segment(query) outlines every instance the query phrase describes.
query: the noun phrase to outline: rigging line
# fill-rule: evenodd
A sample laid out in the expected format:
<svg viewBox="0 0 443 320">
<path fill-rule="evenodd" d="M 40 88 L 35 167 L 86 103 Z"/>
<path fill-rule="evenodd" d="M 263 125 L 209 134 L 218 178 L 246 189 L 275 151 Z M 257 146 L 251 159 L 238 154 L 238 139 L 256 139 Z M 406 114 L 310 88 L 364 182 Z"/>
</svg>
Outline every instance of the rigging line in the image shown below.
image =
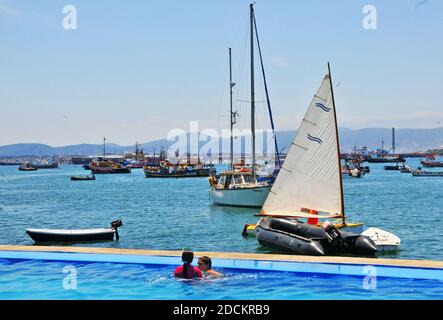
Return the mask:
<svg viewBox="0 0 443 320">
<path fill-rule="evenodd" d="M 245 96 L 245 92 L 246 90 L 245 86 L 246 80 L 245 70 L 247 49 L 247 42 L 249 27 L 248 19 L 244 19 L 243 28 L 242 27 L 243 32 L 240 35 L 241 44 L 240 49 L 241 47 L 239 58 L 237 61 L 237 67 L 234 71 L 234 77 L 237 81 L 237 89 L 235 95 L 237 97 L 241 97 Z M 239 113 L 244 115 L 246 114 L 244 109 L 241 104 L 240 106 L 236 105 L 237 110 L 239 107 Z M 241 127 L 245 127 L 244 121 L 245 123 L 246 118 L 244 117 L 237 126 Z"/>
<path fill-rule="evenodd" d="M 235 101 L 240 102 L 247 103 L 251 103 L 251 101 L 249 100 L 244 100 L 238 99 Z M 255 103 L 264 103 L 267 101 L 265 100 L 257 101 L 256 99 Z"/>
<path fill-rule="evenodd" d="M 220 86 L 219 98 L 218 101 L 219 101 L 217 107 L 217 114 L 220 114 L 220 112 L 223 104 L 224 106 L 226 98 L 225 97 L 224 93 L 225 89 L 224 86 Z M 217 131 L 220 131 L 220 120 L 217 116 Z M 227 78 L 228 78 L 228 73 L 226 70 L 224 73 L 224 78 L 223 83 L 225 83 Z M 224 107 L 223 108 L 224 110 Z"/>
<path fill-rule="evenodd" d="M 268 107 L 272 130 L 273 131 L 275 147 L 276 165 L 281 166 L 278 148 L 277 139 L 275 129 L 274 121 L 273 119 L 271 107 L 269 95 L 266 78 L 261 50 L 260 42 L 259 41 L 258 30 L 256 21 L 255 16 L 255 12 L 253 12 L 253 17 L 258 48 L 259 52 L 260 59 L 265 90 Z"/>
</svg>

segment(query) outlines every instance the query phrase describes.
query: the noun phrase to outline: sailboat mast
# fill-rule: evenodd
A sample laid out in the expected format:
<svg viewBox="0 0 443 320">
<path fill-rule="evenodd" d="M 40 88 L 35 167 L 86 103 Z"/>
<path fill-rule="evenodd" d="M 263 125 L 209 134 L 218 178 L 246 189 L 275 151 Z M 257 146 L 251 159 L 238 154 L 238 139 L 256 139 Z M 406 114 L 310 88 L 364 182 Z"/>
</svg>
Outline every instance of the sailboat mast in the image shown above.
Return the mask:
<svg viewBox="0 0 443 320">
<path fill-rule="evenodd" d="M 232 51 L 230 47 L 229 49 L 229 59 L 230 79 L 230 85 L 229 83 L 230 89 L 230 120 L 231 118 L 230 125 L 231 132 L 230 141 L 230 163 L 231 169 L 233 172 L 234 168 L 233 162 L 234 164 L 233 155 L 233 127 L 235 122 L 233 108 L 233 90 L 234 84 L 232 80 Z"/>
<path fill-rule="evenodd" d="M 252 171 L 253 177 L 255 180 L 256 170 L 256 166 L 255 143 L 255 99 L 254 66 L 254 13 L 253 4 L 250 4 L 250 39 L 251 67 L 250 65 L 251 71 L 251 126 L 252 148 Z"/>
<path fill-rule="evenodd" d="M 105 145 L 106 138 L 104 136 L 103 141 L 103 156 L 105 157 L 106 156 L 106 152 Z"/>
<path fill-rule="evenodd" d="M 332 77 L 331 70 L 329 62 L 328 63 L 328 71 L 330 83 L 330 87 L 332 96 L 332 100 L 334 112 L 334 116 L 336 135 L 337 152 L 339 176 L 340 191 L 341 201 L 341 207 L 342 221 L 344 225 L 346 223 L 345 212 L 344 200 L 343 187 L 342 175 L 341 170 L 340 149 L 339 136 L 337 118 L 336 111 L 334 94 L 332 82 Z"/>
</svg>

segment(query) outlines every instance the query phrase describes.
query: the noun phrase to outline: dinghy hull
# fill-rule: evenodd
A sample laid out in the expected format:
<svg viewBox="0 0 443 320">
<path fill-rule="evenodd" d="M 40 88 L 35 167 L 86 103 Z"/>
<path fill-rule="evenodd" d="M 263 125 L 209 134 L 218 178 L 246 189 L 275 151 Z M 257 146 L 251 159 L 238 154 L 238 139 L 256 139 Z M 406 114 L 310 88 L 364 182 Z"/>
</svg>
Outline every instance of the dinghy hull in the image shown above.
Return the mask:
<svg viewBox="0 0 443 320">
<path fill-rule="evenodd" d="M 80 242 L 103 241 L 112 240 L 114 239 L 115 231 L 114 229 L 88 230 L 81 231 L 69 230 L 56 230 L 34 229 L 27 229 L 26 232 L 35 242 L 62 242 L 67 243 Z"/>
<path fill-rule="evenodd" d="M 256 230 L 256 236 L 260 244 L 262 245 L 297 254 L 310 255 L 352 254 L 366 256 L 373 256 L 377 251 L 377 247 L 371 239 L 365 236 L 341 230 L 339 231 L 335 228 L 331 232 L 317 226 L 311 225 L 288 219 L 280 218 L 266 218 L 260 220 Z"/>
<path fill-rule="evenodd" d="M 326 255 L 323 246 L 318 242 L 281 231 L 277 230 L 268 229 L 258 226 L 256 229 L 256 236 L 259 243 L 263 246 L 269 247 L 275 249 L 286 252 L 299 254 L 319 256 Z"/>
</svg>

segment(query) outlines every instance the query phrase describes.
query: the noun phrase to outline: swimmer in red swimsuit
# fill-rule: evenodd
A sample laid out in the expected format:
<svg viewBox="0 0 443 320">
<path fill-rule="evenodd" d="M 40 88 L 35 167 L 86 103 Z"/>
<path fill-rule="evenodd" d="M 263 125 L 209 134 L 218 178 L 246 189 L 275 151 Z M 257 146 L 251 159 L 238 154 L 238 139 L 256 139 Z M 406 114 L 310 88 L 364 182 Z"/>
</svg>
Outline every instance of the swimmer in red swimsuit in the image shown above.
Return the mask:
<svg viewBox="0 0 443 320">
<path fill-rule="evenodd" d="M 202 271 L 197 267 L 192 266 L 192 262 L 194 257 L 194 253 L 190 250 L 187 250 L 183 251 L 182 256 L 183 265 L 176 268 L 174 272 L 174 276 L 178 278 L 189 279 L 198 278 L 202 278 L 203 276 Z"/>
</svg>

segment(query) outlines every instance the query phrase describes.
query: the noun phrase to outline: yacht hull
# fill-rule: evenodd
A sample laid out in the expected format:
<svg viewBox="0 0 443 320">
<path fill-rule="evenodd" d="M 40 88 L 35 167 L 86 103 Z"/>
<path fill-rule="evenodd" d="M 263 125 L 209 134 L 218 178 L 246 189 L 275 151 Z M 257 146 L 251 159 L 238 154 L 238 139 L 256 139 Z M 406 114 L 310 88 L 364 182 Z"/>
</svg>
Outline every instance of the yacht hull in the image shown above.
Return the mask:
<svg viewBox="0 0 443 320">
<path fill-rule="evenodd" d="M 272 186 L 262 186 L 258 187 L 233 189 L 217 189 L 213 186 L 210 191 L 210 195 L 212 200 L 215 205 L 225 206 L 246 207 L 261 208 L 265 201 Z"/>
</svg>

